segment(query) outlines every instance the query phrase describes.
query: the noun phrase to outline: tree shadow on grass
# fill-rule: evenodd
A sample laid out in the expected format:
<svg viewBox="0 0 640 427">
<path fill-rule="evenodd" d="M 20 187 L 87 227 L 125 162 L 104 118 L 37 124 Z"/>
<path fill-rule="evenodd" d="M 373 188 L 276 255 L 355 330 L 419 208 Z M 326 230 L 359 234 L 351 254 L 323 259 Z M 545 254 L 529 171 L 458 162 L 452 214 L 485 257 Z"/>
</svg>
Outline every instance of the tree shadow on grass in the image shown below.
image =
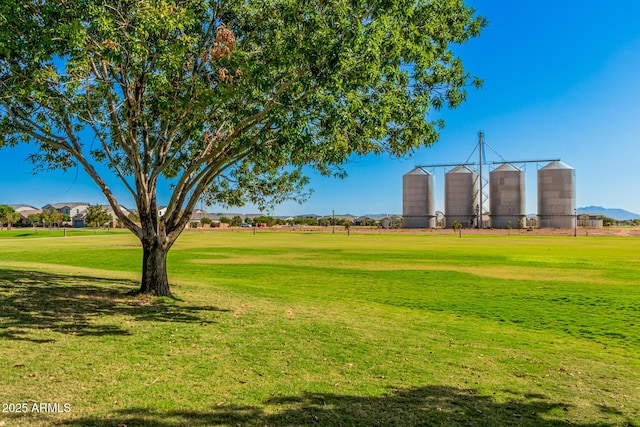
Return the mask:
<svg viewBox="0 0 640 427">
<path fill-rule="evenodd" d="M 50 331 L 81 336 L 130 335 L 129 331 L 121 326 L 95 320 L 103 316 L 118 315 L 130 316 L 137 321 L 210 323 L 210 319 L 201 317 L 197 313 L 216 311 L 224 311 L 215 307 L 205 306 L 190 306 L 178 301 L 170 301 L 154 298 L 131 296 L 130 291 L 139 285 L 132 281 L 77 275 L 62 275 L 38 271 L 0 269 L 0 338 L 50 343 L 51 339 L 41 339 L 32 337 L 34 330 Z"/>
<path fill-rule="evenodd" d="M 141 426 L 174 427 L 187 425 L 198 426 L 306 426 L 310 425 L 331 426 L 500 426 L 550 427 L 572 425 L 591 427 L 611 425 L 605 422 L 581 423 L 570 420 L 579 413 L 577 409 L 553 402 L 543 396 L 521 396 L 504 403 L 497 402 L 490 397 L 477 395 L 474 391 L 443 386 L 427 386 L 407 389 L 395 389 L 386 395 L 377 397 L 367 397 L 322 393 L 304 393 L 298 396 L 272 398 L 263 402 L 276 410 L 267 411 L 260 407 L 253 406 L 215 405 L 199 411 L 156 412 L 150 409 L 134 408 L 116 411 L 109 417 L 88 417 L 72 420 L 61 421 L 55 425 L 72 427 L 83 426 L 109 426 L 124 425 L 128 427 Z M 614 416 L 609 407 L 603 419 Z M 614 409 L 618 421 L 622 415 Z"/>
</svg>

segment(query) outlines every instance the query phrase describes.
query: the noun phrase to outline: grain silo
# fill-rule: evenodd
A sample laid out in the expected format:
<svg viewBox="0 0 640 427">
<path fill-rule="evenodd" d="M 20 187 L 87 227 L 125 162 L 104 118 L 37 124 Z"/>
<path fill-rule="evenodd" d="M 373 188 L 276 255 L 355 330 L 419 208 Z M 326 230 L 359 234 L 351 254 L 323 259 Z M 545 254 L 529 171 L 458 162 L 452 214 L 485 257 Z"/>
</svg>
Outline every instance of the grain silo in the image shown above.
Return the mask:
<svg viewBox="0 0 640 427">
<path fill-rule="evenodd" d="M 435 180 L 434 176 L 421 168 L 416 168 L 403 176 L 403 227 L 408 228 L 435 228 L 435 211 L 434 196 Z"/>
<path fill-rule="evenodd" d="M 553 161 L 538 171 L 538 228 L 573 228 L 575 225 L 575 169 L 560 161 Z"/>
<path fill-rule="evenodd" d="M 511 227 L 516 228 L 519 224 L 524 225 L 526 217 L 525 206 L 525 195 L 524 172 L 509 163 L 504 163 L 501 166 L 490 172 L 490 202 L 491 226 L 495 228 L 507 228 Z"/>
<path fill-rule="evenodd" d="M 477 195 L 476 173 L 467 167 L 462 165 L 446 173 L 445 176 L 445 209 L 446 227 L 451 228 L 454 221 L 458 221 L 463 227 L 473 227 L 476 216 Z"/>
</svg>

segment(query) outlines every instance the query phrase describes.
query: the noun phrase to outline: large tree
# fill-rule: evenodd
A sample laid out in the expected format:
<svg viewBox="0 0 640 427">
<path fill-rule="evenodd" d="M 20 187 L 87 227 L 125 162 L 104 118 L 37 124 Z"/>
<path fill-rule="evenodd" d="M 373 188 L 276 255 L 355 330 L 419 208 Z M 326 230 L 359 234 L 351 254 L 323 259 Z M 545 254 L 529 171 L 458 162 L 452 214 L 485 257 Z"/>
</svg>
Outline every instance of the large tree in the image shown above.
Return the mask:
<svg viewBox="0 0 640 427">
<path fill-rule="evenodd" d="M 90 227 L 100 227 L 106 225 L 112 221 L 112 217 L 105 211 L 101 205 L 97 204 L 88 206 L 85 218 L 85 224 Z M 126 218 L 129 218 L 128 214 Z"/>
<path fill-rule="evenodd" d="M 6 205 L 0 205 L 0 226 L 6 223 L 7 225 L 7 231 L 11 231 L 12 224 L 20 219 L 20 215 L 16 212 L 13 207 Z"/>
<path fill-rule="evenodd" d="M 301 171 L 305 164 L 327 175 L 344 176 L 343 163 L 351 156 L 371 153 L 401 155 L 436 141 L 441 123 L 427 118 L 429 110 L 456 106 L 465 99 L 468 85 L 479 85 L 451 50 L 451 45 L 464 43 L 478 34 L 486 22 L 460 0 L 250 0 L 4 0 L 0 5 L 0 142 L 5 144 L 32 143 L 37 148 L 31 158 L 38 169 L 81 167 L 97 183 L 121 222 L 139 238 L 144 252 L 140 292 L 170 296 L 166 267 L 167 253 L 186 225 L 198 200 L 238 206 L 250 201 L 262 207 L 288 199 L 304 199 L 307 179 Z M 108 170 L 132 196 L 141 222 L 135 223 L 121 210 L 103 170 Z M 156 195 L 161 187 L 170 187 L 171 197 L 164 216 L 158 217 Z"/>
</svg>

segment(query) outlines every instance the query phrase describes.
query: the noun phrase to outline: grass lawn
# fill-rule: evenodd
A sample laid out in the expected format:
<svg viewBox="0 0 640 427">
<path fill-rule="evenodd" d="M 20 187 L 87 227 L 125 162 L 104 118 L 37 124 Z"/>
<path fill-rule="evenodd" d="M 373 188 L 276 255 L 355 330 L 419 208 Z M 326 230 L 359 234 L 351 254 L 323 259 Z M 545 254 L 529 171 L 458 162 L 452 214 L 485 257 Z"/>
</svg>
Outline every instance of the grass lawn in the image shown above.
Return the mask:
<svg viewBox="0 0 640 427">
<path fill-rule="evenodd" d="M 0 240 L 18 238 L 45 238 L 70 237 L 101 235 L 120 234 L 129 234 L 129 232 L 122 229 L 114 229 L 108 230 L 104 229 L 82 228 L 63 228 L 53 227 L 52 229 L 39 227 L 35 228 L 25 228 L 11 227 L 13 228 L 9 231 L 5 228 L 0 229 Z"/>
<path fill-rule="evenodd" d="M 169 254 L 169 273 L 176 299 L 128 296 L 137 286 L 142 252 L 133 235 L 117 233 L 31 239 L 1 231 L 0 242 L 0 426 L 161 426 L 206 425 L 439 426 L 582 426 L 640 426 L 640 239 L 617 237 L 483 236 L 372 234 L 185 232 Z"/>
</svg>

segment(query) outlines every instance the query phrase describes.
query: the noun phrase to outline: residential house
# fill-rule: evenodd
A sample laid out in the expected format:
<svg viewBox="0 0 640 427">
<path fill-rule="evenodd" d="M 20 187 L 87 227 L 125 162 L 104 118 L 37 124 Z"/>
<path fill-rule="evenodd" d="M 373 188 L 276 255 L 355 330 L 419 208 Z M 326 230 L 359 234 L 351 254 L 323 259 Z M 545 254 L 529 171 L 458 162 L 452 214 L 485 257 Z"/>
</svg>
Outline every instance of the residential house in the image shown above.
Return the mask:
<svg viewBox="0 0 640 427">
<path fill-rule="evenodd" d="M 15 205 L 8 205 L 14 209 L 14 211 L 20 215 L 19 219 L 14 225 L 22 226 L 33 225 L 31 221 L 27 218 L 33 214 L 39 214 L 43 211 L 33 206 L 24 204 L 19 204 Z"/>
<path fill-rule="evenodd" d="M 402 215 L 396 215 L 384 214 L 382 215 L 361 216 L 354 219 L 354 225 L 359 226 L 378 226 L 384 228 L 396 228 L 402 225 Z"/>
<path fill-rule="evenodd" d="M 202 209 L 195 209 L 190 217 L 190 221 L 188 227 L 191 228 L 199 228 L 203 227 L 202 220 L 203 218 L 207 218 L 211 220 L 211 227 L 217 226 L 215 225 L 219 223 L 219 216 L 215 214 L 209 213 Z"/>
<path fill-rule="evenodd" d="M 21 211 L 17 213 L 21 216 L 20 217 L 19 221 L 15 224 L 24 225 L 35 225 L 29 218 L 29 216 L 33 215 L 37 215 L 42 213 L 42 210 L 38 209 L 34 209 L 30 210 L 21 210 Z"/>
<path fill-rule="evenodd" d="M 244 219 L 242 220 L 245 221 L 249 218 L 252 222 L 255 218 L 258 218 L 268 216 L 267 214 L 261 213 L 253 213 L 249 214 L 245 214 L 240 216 Z"/>
<path fill-rule="evenodd" d="M 86 216 L 88 212 L 88 207 L 79 212 L 72 216 L 72 223 L 74 228 L 81 228 L 86 226 Z M 113 228 L 117 227 L 119 223 L 118 218 L 111 205 L 101 205 L 102 210 L 108 214 L 109 214 L 112 219 L 111 223 L 109 225 Z M 120 209 L 127 217 L 131 212 L 126 208 L 122 206 L 119 206 Z"/>
<path fill-rule="evenodd" d="M 335 225 L 342 226 L 347 223 L 353 226 L 354 221 L 354 217 L 350 215 L 341 215 L 337 214 L 335 215 L 329 215 L 318 217 L 318 223 L 319 225 L 327 227 L 333 224 L 333 221 L 335 221 Z"/>
<path fill-rule="evenodd" d="M 37 208 L 31 205 L 23 204 L 11 204 L 10 207 L 14 209 L 14 211 L 18 213 L 29 210 L 38 210 Z"/>
<path fill-rule="evenodd" d="M 303 215 L 299 215 L 295 216 L 295 218 L 306 219 L 312 219 L 316 220 L 321 217 L 320 216 L 315 214 L 301 214 Z"/>
<path fill-rule="evenodd" d="M 87 209 L 83 209 L 83 210 L 77 213 L 71 217 L 72 226 L 75 228 L 81 228 L 85 227 L 85 222 L 87 211 Z"/>
<path fill-rule="evenodd" d="M 115 212 L 111 206 L 112 205 L 102 205 L 103 210 L 108 214 L 111 216 L 112 220 L 111 227 L 115 228 L 116 227 L 118 226 L 119 222 L 118 218 Z M 131 211 L 124 207 L 120 205 L 118 207 L 125 216 L 128 216 L 131 212 Z"/>
<path fill-rule="evenodd" d="M 74 223 L 73 217 L 78 214 L 84 210 L 90 205 L 86 202 L 63 202 L 61 203 L 48 204 L 42 207 L 42 211 L 49 210 L 54 210 L 64 215 L 68 215 L 71 221 L 72 226 Z"/>
<path fill-rule="evenodd" d="M 376 222 L 375 221 L 372 217 L 366 216 L 361 216 L 354 218 L 353 222 L 355 226 L 361 226 L 372 225 Z"/>
<path fill-rule="evenodd" d="M 337 224 L 344 224 L 348 222 L 349 223 L 353 224 L 355 219 L 354 216 L 350 215 L 335 215 L 334 217 Z"/>
<path fill-rule="evenodd" d="M 49 204 L 42 207 L 42 210 L 48 210 L 52 209 L 58 211 L 59 213 L 69 215 L 69 217 L 73 217 L 81 212 L 81 211 L 86 210 L 90 203 L 82 202 L 66 202 L 64 203 L 59 203 Z"/>
</svg>

